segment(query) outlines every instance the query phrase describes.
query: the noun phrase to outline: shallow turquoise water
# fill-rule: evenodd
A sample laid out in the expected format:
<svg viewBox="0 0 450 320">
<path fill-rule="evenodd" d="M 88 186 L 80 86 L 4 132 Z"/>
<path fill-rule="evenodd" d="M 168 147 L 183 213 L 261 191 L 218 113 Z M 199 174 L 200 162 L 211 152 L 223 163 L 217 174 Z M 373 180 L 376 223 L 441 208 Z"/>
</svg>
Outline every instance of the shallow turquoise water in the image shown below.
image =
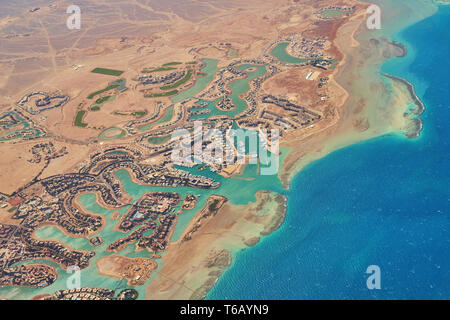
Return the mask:
<svg viewBox="0 0 450 320">
<path fill-rule="evenodd" d="M 450 7 L 441 7 L 437 14 L 408 28 L 396 36 L 397 40 L 407 43 L 410 55 L 406 58 L 393 60 L 383 66 L 383 71 L 405 78 L 415 84 L 417 91 L 427 106 L 424 116 L 424 131 L 419 139 L 409 140 L 395 133 L 342 149 L 310 165 L 295 177 L 289 195 L 287 219 L 281 229 L 251 249 L 238 253 L 231 268 L 223 275 L 208 296 L 209 299 L 435 299 L 450 298 L 450 185 L 450 150 L 448 140 L 450 133 L 450 108 L 448 100 L 450 89 L 448 70 L 450 63 Z M 367 290 L 365 269 L 370 265 L 378 265 L 381 269 L 381 290 Z"/>
<path fill-rule="evenodd" d="M 200 72 L 207 74 L 205 75 L 207 76 L 199 77 L 194 85 L 190 88 L 173 97 L 172 102 L 177 103 L 192 97 L 196 94 L 202 90 L 212 81 L 214 76 L 218 69 L 217 66 L 218 60 L 210 59 L 201 59 L 204 64 Z M 151 129 L 154 125 L 168 122 L 172 119 L 173 113 L 174 105 L 170 105 L 167 109 L 164 116 L 159 120 L 150 124 L 138 127 L 138 131 L 147 131 Z"/>
<path fill-rule="evenodd" d="M 296 64 L 301 63 L 308 61 L 307 59 L 302 59 L 294 57 L 289 54 L 288 54 L 286 50 L 289 44 L 290 43 L 285 42 L 278 44 L 271 52 L 271 54 L 279 60 L 283 62 Z"/>
<path fill-rule="evenodd" d="M 229 88 L 232 92 L 231 98 L 236 108 L 232 110 L 226 111 L 221 110 L 216 107 L 217 104 L 221 98 L 211 101 L 203 100 L 199 102 L 206 102 L 209 104 L 206 108 L 210 110 L 209 114 L 194 115 L 190 118 L 195 119 L 203 119 L 208 118 L 213 116 L 224 115 L 234 117 L 239 114 L 243 112 L 248 106 L 246 102 L 239 96 L 247 93 L 250 89 L 250 82 L 254 79 L 264 75 L 267 71 L 265 65 L 263 66 L 249 64 L 245 64 L 237 66 L 238 69 L 248 72 L 248 74 L 246 78 L 237 80 L 232 82 L 229 86 Z M 251 68 L 255 68 L 255 71 L 249 72 L 247 70 Z"/>
<path fill-rule="evenodd" d="M 99 139 L 104 140 L 109 140 L 121 138 L 125 136 L 126 134 L 125 130 L 118 128 L 113 127 L 105 130 L 100 134 Z M 120 131 L 117 135 L 109 137 L 106 136 L 109 132 Z"/>
<path fill-rule="evenodd" d="M 188 98 L 192 97 L 200 91 L 204 89 L 213 79 L 214 75 L 218 70 L 217 66 L 218 60 L 210 59 L 202 59 L 202 62 L 206 65 L 199 71 L 208 75 L 198 78 L 194 86 L 187 90 L 173 97 L 172 100 L 175 104 L 176 103 L 180 102 Z"/>
</svg>

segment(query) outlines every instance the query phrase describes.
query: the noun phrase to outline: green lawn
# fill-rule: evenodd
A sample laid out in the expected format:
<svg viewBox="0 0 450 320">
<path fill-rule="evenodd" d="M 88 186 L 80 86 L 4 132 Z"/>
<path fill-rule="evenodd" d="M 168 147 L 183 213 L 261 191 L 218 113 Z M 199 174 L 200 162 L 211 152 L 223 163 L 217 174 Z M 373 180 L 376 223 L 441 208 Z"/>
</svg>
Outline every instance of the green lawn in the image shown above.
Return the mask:
<svg viewBox="0 0 450 320">
<path fill-rule="evenodd" d="M 78 112 L 75 119 L 75 126 L 83 127 L 83 128 L 87 127 L 88 124 L 82 122 L 83 120 L 84 114 L 85 116 L 86 111 L 82 110 L 80 111 L 78 111 Z"/>
<path fill-rule="evenodd" d="M 184 84 L 189 81 L 192 76 L 193 72 L 192 70 L 188 70 L 188 72 L 185 77 L 176 82 L 171 85 L 164 86 L 159 89 L 163 90 L 170 90 L 178 87 Z"/>
<path fill-rule="evenodd" d="M 142 73 L 149 73 L 160 72 L 165 71 L 176 70 L 176 68 L 172 67 L 161 67 L 156 69 L 150 70 L 142 70 Z"/>
<path fill-rule="evenodd" d="M 123 71 L 118 70 L 103 68 L 96 68 L 91 71 L 92 73 L 96 73 L 106 75 L 119 76 L 123 74 L 125 72 Z"/>
<path fill-rule="evenodd" d="M 179 65 L 183 63 L 180 62 L 168 62 L 170 63 L 166 63 L 162 65 L 163 67 L 166 66 Z"/>
<path fill-rule="evenodd" d="M 145 111 L 137 111 L 130 113 L 118 112 L 114 112 L 115 116 L 116 115 L 128 116 L 131 115 L 135 117 L 141 117 L 147 114 L 147 112 Z"/>
<path fill-rule="evenodd" d="M 143 111 L 136 111 L 138 112 L 133 112 L 132 115 L 136 117 L 141 117 L 147 114 L 147 112 Z"/>
<path fill-rule="evenodd" d="M 157 93 L 145 95 L 146 98 L 164 97 L 165 97 L 174 95 L 178 93 L 178 90 L 173 90 L 171 91 L 161 93 Z"/>
<path fill-rule="evenodd" d="M 107 91 L 118 88 L 119 87 L 121 86 L 117 84 L 113 84 L 101 90 L 91 93 L 88 97 L 88 99 L 93 99 L 95 96 Z"/>
<path fill-rule="evenodd" d="M 109 99 L 111 96 L 109 95 L 104 97 L 103 97 L 96 100 L 95 103 L 98 104 L 102 104 L 109 100 Z"/>
</svg>

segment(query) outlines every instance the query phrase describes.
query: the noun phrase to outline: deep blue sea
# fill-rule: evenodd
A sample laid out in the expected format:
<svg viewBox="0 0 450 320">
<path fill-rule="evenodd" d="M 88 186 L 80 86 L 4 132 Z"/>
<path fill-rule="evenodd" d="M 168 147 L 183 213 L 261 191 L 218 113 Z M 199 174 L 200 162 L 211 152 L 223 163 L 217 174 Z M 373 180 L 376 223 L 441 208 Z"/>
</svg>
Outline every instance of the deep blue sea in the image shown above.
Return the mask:
<svg viewBox="0 0 450 320">
<path fill-rule="evenodd" d="M 342 149 L 310 165 L 296 176 L 289 192 L 288 213 L 285 223 L 280 229 L 253 248 L 238 253 L 233 265 L 220 279 L 208 296 L 209 299 L 450 299 L 450 55 L 450 6 L 442 6 L 437 14 L 402 31 L 394 38 L 407 44 L 410 53 L 407 58 L 393 60 L 383 66 L 383 71 L 407 79 L 416 85 L 417 92 L 428 107 L 422 119 L 425 127 L 420 138 L 409 140 L 398 134 L 388 135 Z M 381 290 L 369 290 L 366 286 L 366 267 L 377 264 L 381 270 Z"/>
</svg>

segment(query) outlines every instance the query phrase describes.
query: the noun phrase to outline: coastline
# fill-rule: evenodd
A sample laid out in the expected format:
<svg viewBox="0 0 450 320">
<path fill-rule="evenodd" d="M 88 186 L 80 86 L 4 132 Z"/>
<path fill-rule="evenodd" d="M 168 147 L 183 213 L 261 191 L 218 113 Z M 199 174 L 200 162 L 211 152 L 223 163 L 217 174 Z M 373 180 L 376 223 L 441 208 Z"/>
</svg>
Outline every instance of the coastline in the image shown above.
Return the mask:
<svg viewBox="0 0 450 320">
<path fill-rule="evenodd" d="M 310 163 L 323 157 L 331 151 L 324 151 L 328 144 L 331 136 L 337 134 L 337 128 L 347 113 L 345 109 L 350 96 L 349 91 L 340 84 L 336 79 L 341 71 L 341 69 L 346 67 L 348 56 L 341 46 L 357 47 L 361 46 L 355 36 L 364 20 L 365 13 L 365 9 L 355 15 L 349 18 L 347 22 L 340 26 L 337 31 L 333 43 L 342 58 L 332 75 L 330 85 L 336 86 L 341 95 L 337 100 L 339 101 L 336 107 L 336 114 L 334 117 L 333 122 L 319 132 L 313 135 L 304 136 L 302 140 L 286 144 L 291 150 L 296 149 L 295 155 L 290 152 L 286 157 L 285 161 L 280 165 L 281 170 L 279 176 L 285 189 L 290 189 L 290 183 L 295 175 Z M 362 4 L 360 1 L 355 2 Z"/>
<path fill-rule="evenodd" d="M 380 67 L 388 59 L 384 55 L 387 51 L 390 57 L 400 58 L 410 56 L 405 44 L 394 41 L 384 41 L 388 46 L 373 42 L 367 51 L 362 50 L 360 43 L 381 37 L 385 33 L 373 37 L 361 30 L 363 20 L 355 27 L 358 17 L 351 17 L 348 22 L 342 25 L 335 41 L 339 48 L 349 48 L 349 53 L 345 50 L 341 51 L 343 57 L 331 78 L 333 86 L 339 86 L 342 94 L 340 97 L 342 104 L 337 107 L 338 112 L 330 125 L 318 131 L 317 135 L 309 136 L 304 140 L 286 144 L 288 149 L 295 150 L 295 154 L 291 152 L 288 163 L 283 162 L 283 170 L 279 175 L 285 187 L 291 190 L 290 183 L 307 166 L 316 160 L 344 147 L 397 131 L 403 131 L 408 138 L 418 137 L 423 127 L 422 121 L 419 117 L 425 110 L 425 106 L 418 96 L 414 84 L 407 80 L 387 73 L 380 73 Z M 204 209 L 199 208 L 182 234 L 173 244 L 173 254 L 158 262 L 163 273 L 155 272 L 156 279 L 146 284 L 148 296 L 152 298 L 185 297 L 192 299 L 202 299 L 215 284 L 223 273 L 232 265 L 237 253 L 248 247 L 257 246 L 263 236 L 269 235 L 280 228 L 289 213 L 286 206 L 287 200 L 285 196 L 273 192 L 261 191 L 256 194 L 256 202 L 251 202 L 245 205 L 235 205 L 225 200 L 215 213 L 205 212 L 210 202 L 206 203 Z M 352 87 L 351 81 L 356 82 L 368 75 L 372 82 L 366 88 L 358 85 Z M 189 270 L 173 270 L 169 263 L 178 264 L 177 269 L 183 269 L 182 259 L 178 260 L 176 254 L 184 256 L 183 260 Z M 117 210 L 117 208 L 108 207 L 94 191 L 96 203 L 109 210 Z M 270 208 L 276 207 L 273 215 L 268 213 L 262 218 L 256 213 L 265 210 L 266 206 Z M 410 96 L 417 108 L 407 114 L 406 108 Z M 186 244 L 197 244 L 201 257 L 193 257 L 198 254 Z M 125 169 L 133 183 L 140 184 L 129 169 Z M 404 129 L 408 121 L 414 125 L 410 135 Z M 392 88 L 387 88 L 382 81 L 383 77 L 389 78 Z M 373 91 L 372 102 L 363 100 L 368 96 L 369 89 Z M 381 103 L 387 106 L 396 105 L 393 111 L 386 108 L 380 108 Z M 154 281 L 158 281 L 163 289 L 151 287 Z M 73 237 L 57 226 L 51 225 L 67 236 Z M 370 68 L 360 64 L 365 59 L 369 61 Z M 75 203 L 83 211 L 87 210 L 80 205 L 78 196 Z M 233 177 L 233 179 L 252 181 L 251 178 Z M 185 240 L 189 232 L 195 234 L 191 239 Z M 201 270 L 192 271 L 197 265 L 201 265 Z M 120 183 L 124 196 L 129 196 Z M 403 48 L 403 54 L 394 54 Z M 216 230 L 216 218 L 220 229 Z M 104 230 L 105 223 L 97 232 Z M 301 150 L 297 149 L 298 145 L 305 148 Z M 394 31 L 387 31 L 392 36 Z M 369 69 L 365 74 L 364 68 Z"/>
<path fill-rule="evenodd" d="M 224 197 L 212 196 L 202 210 L 198 212 L 178 241 L 171 243 L 168 252 L 162 259 L 161 268 L 146 290 L 146 299 L 186 299 L 193 300 L 204 299 L 209 291 L 215 284 L 224 271 L 231 266 L 233 258 L 236 252 L 255 245 L 259 242 L 261 237 L 271 234 L 281 226 L 285 218 L 286 212 L 286 196 L 268 191 L 259 191 L 256 195 L 256 202 L 252 202 L 247 205 L 234 206 L 229 204 Z M 217 207 L 211 208 L 211 204 L 217 199 L 221 202 Z"/>
<path fill-rule="evenodd" d="M 401 52 L 397 57 L 401 58 L 406 57 L 408 53 L 407 46 L 404 44 L 398 42 L 394 40 L 394 41 L 389 42 L 389 44 L 398 48 Z"/>
<path fill-rule="evenodd" d="M 408 94 L 411 98 L 411 105 L 415 105 L 415 108 L 411 108 L 405 111 L 404 116 L 406 122 L 402 130 L 405 136 L 410 139 L 414 139 L 420 137 L 421 133 L 423 129 L 423 120 L 419 117 L 426 111 L 426 106 L 417 95 L 414 85 L 407 80 L 402 78 L 383 73 L 382 75 L 391 80 L 401 85 L 402 86 L 406 87 Z M 401 89 L 398 90 L 401 91 Z"/>
<path fill-rule="evenodd" d="M 404 9 L 406 18 L 400 21 L 397 17 L 386 16 L 382 30 L 368 30 L 364 24 L 365 18 L 361 18 L 355 23 L 352 18 L 338 29 L 337 36 L 334 43 L 344 58 L 336 69 L 334 77 L 338 86 L 342 89 L 346 98 L 337 109 L 338 114 L 336 124 L 326 128 L 320 133 L 297 144 L 288 144 L 287 146 L 297 151 L 295 155 L 288 155 L 281 167 L 280 178 L 285 188 L 289 190 L 292 179 L 304 168 L 309 164 L 328 155 L 333 152 L 348 146 L 394 132 L 403 132 L 407 138 L 418 138 L 422 129 L 422 124 L 420 118 L 409 119 L 414 125 L 409 124 L 409 128 L 406 128 L 404 115 L 408 108 L 408 104 L 400 105 L 395 103 L 400 92 L 389 92 L 382 80 L 381 68 L 384 63 L 394 58 L 404 58 L 408 56 L 407 44 L 396 41 L 393 37 L 406 28 L 436 13 L 437 10 L 432 0 L 427 0 L 419 5 L 420 13 L 415 13 L 412 5 L 408 3 L 395 3 L 390 0 L 375 0 L 369 2 L 384 6 L 397 6 L 393 12 Z M 415 93 L 414 84 L 401 82 L 407 86 L 419 109 L 415 116 L 420 116 L 425 108 L 422 102 Z M 360 129 L 358 123 L 368 123 Z M 357 2 L 361 4 L 367 4 L 366 0 Z M 398 55 L 396 51 L 401 49 L 402 54 Z M 380 43 L 374 45 L 374 40 Z M 396 107 L 390 109 L 385 106 Z M 364 81 L 358 80 L 364 77 Z M 385 39 L 394 39 L 389 41 Z"/>
<path fill-rule="evenodd" d="M 337 135 L 327 142 L 313 137 L 311 145 L 318 142 L 323 142 L 320 147 L 315 146 L 310 153 L 304 152 L 300 158 L 295 161 L 295 165 L 284 170 L 280 177 L 286 189 L 290 189 L 290 183 L 303 169 L 311 163 L 347 146 L 355 144 L 362 141 L 366 141 L 397 131 L 403 131 L 405 136 L 411 139 L 418 137 L 423 128 L 423 124 L 420 118 L 409 119 L 415 124 L 414 134 L 410 134 L 400 126 L 385 125 L 381 124 L 377 127 L 372 127 L 368 130 L 354 134 L 354 130 L 349 130 L 348 122 L 349 118 L 347 116 L 355 113 L 355 107 L 349 105 L 352 103 L 349 99 L 351 88 L 345 88 L 346 78 L 345 80 L 346 73 L 337 68 L 339 73 L 337 82 L 345 92 L 347 98 L 343 104 L 340 114 L 344 119 L 338 126 L 338 128 L 324 129 L 324 131 L 331 131 L 324 136 L 329 139 L 331 135 Z M 422 115 L 426 109 L 425 105 L 416 93 L 415 86 L 407 80 L 402 78 L 386 74 L 380 74 L 378 70 L 380 70 L 382 65 L 388 60 L 384 57 L 375 57 L 379 60 L 371 71 L 376 74 L 376 81 L 381 82 L 383 76 L 400 83 L 406 87 L 414 103 L 418 107 L 412 112 L 417 116 Z M 345 44 L 349 42 L 354 49 L 360 46 L 361 37 L 367 37 L 368 33 L 361 30 L 362 20 L 351 32 L 351 39 L 342 39 L 336 38 L 335 43 Z M 408 54 L 407 45 L 394 40 L 386 43 L 396 49 L 401 50 L 401 54 L 393 54 L 397 58 L 405 58 Z M 389 39 L 402 30 L 428 17 L 426 14 L 417 20 L 412 19 L 406 23 L 399 29 L 394 29 L 389 31 Z M 406 117 L 407 109 L 407 103 L 400 106 L 401 110 L 397 110 L 397 118 L 394 122 L 398 122 Z M 345 62 L 349 56 L 352 61 L 355 57 L 342 50 L 344 58 L 339 65 L 348 70 L 353 74 L 352 66 L 346 66 Z M 389 101 L 396 101 L 397 95 L 401 97 L 401 92 L 394 91 L 389 94 Z M 386 90 L 380 92 L 386 93 Z"/>
<path fill-rule="evenodd" d="M 424 113 L 426 109 L 425 105 L 417 95 L 415 89 L 414 85 L 409 82 L 408 80 L 385 73 L 382 74 L 382 75 L 393 80 L 398 81 L 404 84 L 408 89 L 415 103 L 418 108 L 414 113 L 417 115 L 420 115 Z"/>
<path fill-rule="evenodd" d="M 365 58 L 366 52 L 359 52 L 364 35 L 363 25 L 365 14 L 361 13 L 353 17 L 339 28 L 334 42 L 343 57 L 334 74 L 335 84 L 341 88 L 343 93 L 340 107 L 334 123 L 323 129 L 321 133 L 307 138 L 307 145 L 312 148 L 304 152 L 300 152 L 301 156 L 294 161 L 294 165 L 281 173 L 280 177 L 286 189 L 290 189 L 290 182 L 309 164 L 341 148 L 378 137 L 391 132 L 403 130 L 404 114 L 407 108 L 407 103 L 400 104 L 388 125 L 384 121 L 385 112 L 376 115 L 372 119 L 368 117 L 369 121 L 375 118 L 375 124 L 362 131 L 355 127 L 353 114 L 360 115 L 361 110 L 355 112 L 355 106 L 351 98 L 353 94 L 352 89 L 345 86 L 348 75 L 360 74 L 361 66 L 347 65 L 347 60 L 354 61 L 356 56 Z M 203 299 L 216 283 L 223 272 L 229 268 L 234 257 L 233 250 L 229 251 L 218 251 L 217 255 L 209 257 L 210 261 L 217 259 L 221 262 L 214 266 L 220 269 L 209 273 L 210 278 L 206 277 L 204 283 L 190 295 L 180 294 L 181 288 L 176 292 L 166 283 L 170 281 L 164 273 L 164 265 L 161 271 L 163 278 L 153 280 L 147 291 L 147 298 L 156 299 L 176 298 Z M 407 56 L 407 45 L 393 41 L 386 42 L 386 46 L 391 46 L 392 50 L 397 50 L 393 56 L 400 58 Z M 416 94 L 413 84 L 401 81 L 406 86 L 412 98 L 421 109 L 416 115 L 421 115 L 426 108 Z M 377 61 L 375 69 L 379 70 L 381 66 L 387 59 L 376 51 L 372 53 L 372 62 Z M 376 76 L 370 80 L 378 82 L 379 88 L 379 96 L 385 95 L 388 90 L 379 84 L 382 80 L 380 74 L 371 70 Z M 242 242 L 241 247 L 251 247 L 259 243 L 260 237 L 250 237 Z M 389 101 L 393 103 L 402 92 L 389 92 Z M 260 235 L 269 235 L 281 226 L 281 222 L 266 233 L 260 232 Z M 173 263 L 169 257 L 163 264 L 169 265 Z M 367 104 L 364 109 L 370 109 L 374 105 Z M 290 148 L 295 148 L 295 144 L 287 144 Z M 234 206 L 234 210 L 238 211 L 241 206 Z M 187 284 L 183 281 L 179 286 L 183 287 Z M 413 135 L 404 134 L 413 139 Z M 191 279 L 188 283 L 197 283 Z M 419 133 L 422 128 L 420 119 L 420 125 Z M 151 291 L 160 289 L 157 293 Z M 349 47 L 351 52 L 344 49 Z M 305 141 L 300 141 L 303 146 Z"/>
</svg>

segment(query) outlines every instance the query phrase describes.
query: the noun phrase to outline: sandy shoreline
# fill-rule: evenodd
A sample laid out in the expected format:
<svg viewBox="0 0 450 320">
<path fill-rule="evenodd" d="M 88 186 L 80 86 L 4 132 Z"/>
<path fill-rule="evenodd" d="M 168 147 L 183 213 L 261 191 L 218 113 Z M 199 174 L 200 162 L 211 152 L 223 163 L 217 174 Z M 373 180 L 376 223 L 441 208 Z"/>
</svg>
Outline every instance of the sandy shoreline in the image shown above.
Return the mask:
<svg viewBox="0 0 450 320">
<path fill-rule="evenodd" d="M 162 261 L 163 267 L 147 289 L 147 299 L 203 299 L 216 282 L 220 276 L 231 264 L 233 253 L 243 248 L 256 245 L 262 236 L 268 235 L 279 228 L 284 220 L 287 209 L 285 196 L 260 191 L 257 195 L 257 202 L 242 206 L 232 206 L 227 203 L 216 214 L 205 217 L 204 212 L 199 212 L 177 242 L 171 244 L 167 254 Z M 348 56 L 342 47 L 351 47 L 356 48 L 360 45 L 355 36 L 364 20 L 365 14 L 365 8 L 351 18 L 338 29 L 336 37 L 333 42 L 343 57 L 333 74 L 332 84 L 340 96 L 336 97 L 338 113 L 327 126 L 300 140 L 285 143 L 291 150 L 296 148 L 296 154 L 291 153 L 286 157 L 280 177 L 285 187 L 288 188 L 290 180 L 307 164 L 342 146 L 342 142 L 336 145 L 335 141 L 329 142 L 330 135 L 353 132 L 354 128 L 345 126 L 350 111 L 345 109 L 351 94 L 334 78 L 346 64 Z M 265 211 L 268 203 L 276 203 L 277 209 L 266 214 L 273 217 L 255 230 L 256 225 L 248 226 L 249 221 L 255 221 L 257 214 Z M 343 144 L 350 144 L 354 141 L 349 139 Z M 189 242 L 185 240 L 186 235 L 190 235 Z M 277 198 L 268 202 L 267 197 Z M 193 227 L 196 232 L 191 235 Z"/>
<path fill-rule="evenodd" d="M 220 276 L 231 264 L 234 253 L 246 247 L 252 246 L 259 242 L 261 237 L 270 234 L 279 228 L 284 220 L 286 212 L 286 198 L 282 195 L 267 191 L 261 191 L 256 194 L 256 202 L 240 206 L 233 206 L 226 202 L 225 198 L 218 196 L 212 196 L 206 205 L 194 218 L 178 241 L 171 243 L 167 254 L 163 257 L 161 270 L 159 270 L 156 277 L 147 288 L 147 299 L 203 299 L 216 282 Z M 216 200 L 221 201 L 218 208 L 211 208 L 210 205 Z"/>
<path fill-rule="evenodd" d="M 337 136 L 353 129 L 343 127 L 349 111 L 345 109 L 351 94 L 342 86 L 340 82 L 336 80 L 336 76 L 341 73 L 341 69 L 346 67 L 349 56 L 342 48 L 345 47 L 359 47 L 360 44 L 356 38 L 356 35 L 360 29 L 365 17 L 365 8 L 357 14 L 353 16 L 337 30 L 333 43 L 343 57 L 333 73 L 333 85 L 337 87 L 341 95 L 336 103 L 336 109 L 337 113 L 334 117 L 333 122 L 321 130 L 310 136 L 306 136 L 300 141 L 285 144 L 290 148 L 296 150 L 296 154 L 289 153 L 281 167 L 280 178 L 285 188 L 289 189 L 290 183 L 294 176 L 310 163 L 341 147 L 342 143 L 336 146 L 332 141 L 330 143 L 330 136 Z M 359 2 L 358 2 L 362 7 L 367 5 Z"/>
<path fill-rule="evenodd" d="M 348 91 L 352 88 L 346 88 L 344 76 L 349 75 L 343 72 L 346 68 L 350 70 L 350 74 L 354 74 L 354 68 L 363 68 L 365 65 L 347 65 L 347 59 L 354 60 L 355 52 L 350 53 L 343 48 L 359 49 L 361 43 L 356 39 L 365 31 L 361 31 L 365 17 L 365 12 L 360 12 L 339 28 L 334 44 L 342 54 L 343 58 L 333 75 L 339 78 L 335 83 L 341 90 L 342 94 L 339 101 L 338 112 L 334 122 L 313 136 L 307 137 L 299 143 L 285 143 L 292 149 L 296 149 L 295 155 L 289 154 L 283 165 L 283 170 L 280 175 L 283 185 L 288 189 L 291 180 L 303 168 L 313 161 L 323 157 L 332 152 L 345 146 L 349 145 L 394 131 L 404 131 L 406 136 L 410 138 L 418 137 L 422 128 L 421 119 L 406 119 L 404 113 L 407 107 L 407 98 L 403 97 L 401 91 L 395 91 L 390 93 L 389 101 L 401 101 L 398 108 L 391 112 L 390 119 L 386 124 L 378 120 L 384 117 L 386 113 L 376 114 L 375 125 L 371 125 L 372 119 L 368 116 L 364 118 L 360 117 L 363 112 L 359 111 L 360 106 L 355 106 L 349 98 L 353 95 Z M 189 298 L 203 298 L 229 264 L 229 262 L 218 265 L 219 270 L 201 286 L 200 293 L 195 290 Z M 415 115 L 421 115 L 426 108 L 415 93 L 414 86 L 405 80 L 391 77 L 391 79 L 399 81 L 406 86 L 411 97 L 418 107 Z M 179 298 L 178 294 L 171 296 L 169 292 L 174 293 L 169 289 L 165 292 L 151 292 L 159 288 L 161 284 L 155 280 L 148 289 L 149 298 Z M 407 48 L 403 44 L 394 42 L 386 42 L 386 46 L 390 46 L 391 55 L 401 58 L 407 56 Z M 253 246 L 259 242 L 259 237 L 247 238 L 243 243 L 247 246 Z M 408 133 L 404 123 L 411 120 L 413 124 L 415 134 Z M 386 94 L 386 89 L 381 84 L 381 79 L 378 75 L 376 79 L 380 88 L 380 96 Z M 387 58 L 378 56 L 376 50 L 374 55 L 379 67 Z M 263 234 L 269 234 L 280 227 L 281 223 Z M 221 252 L 219 256 L 230 259 L 232 255 Z M 355 123 L 366 123 L 362 128 L 355 125 Z M 374 107 L 369 104 L 361 107 L 369 109 Z M 299 144 L 306 148 L 298 150 Z M 180 295 L 184 298 L 189 295 Z M 290 155 L 294 159 L 289 159 Z"/>
<path fill-rule="evenodd" d="M 344 57 L 337 68 L 333 75 L 337 85 L 343 93 L 342 97 L 336 109 L 338 113 L 335 123 L 325 128 L 320 132 L 297 143 L 289 143 L 285 145 L 296 152 L 289 153 L 284 162 L 280 174 L 284 187 L 288 189 L 293 178 L 308 164 L 344 147 L 392 132 L 402 132 L 409 138 L 418 138 L 422 129 L 422 120 L 417 117 L 405 117 L 409 101 L 404 95 L 399 88 L 394 87 L 391 93 L 383 83 L 379 71 L 380 66 L 387 60 L 393 57 L 400 58 L 405 57 L 408 51 L 405 45 L 398 42 L 386 40 L 384 36 L 367 29 L 364 25 L 366 14 L 364 9 L 358 14 L 353 16 L 339 28 L 334 43 Z M 413 85 L 403 79 L 390 76 L 390 80 L 399 81 L 406 86 L 418 109 L 414 114 L 419 117 L 426 107 L 417 96 Z M 367 3 L 357 2 L 366 7 Z"/>
<path fill-rule="evenodd" d="M 398 81 L 402 83 L 407 86 L 408 90 L 410 93 L 415 103 L 418 108 L 415 112 L 416 115 L 421 115 L 426 109 L 425 105 L 417 95 L 415 91 L 415 89 L 414 85 L 409 82 L 408 80 L 398 77 L 383 73 L 383 76 L 387 77 L 393 80 Z"/>
<path fill-rule="evenodd" d="M 288 133 L 282 146 L 290 150 L 282 163 L 279 178 L 287 190 L 292 180 L 305 166 L 340 148 L 392 132 L 402 131 L 410 138 L 417 137 L 422 129 L 422 121 L 417 117 L 425 111 L 425 106 L 417 95 L 413 85 L 404 79 L 388 75 L 383 83 L 378 66 L 391 57 L 405 57 L 408 51 L 403 44 L 387 40 L 378 34 L 373 35 L 365 29 L 366 8 L 369 4 L 353 0 L 345 1 L 359 6 L 352 15 L 317 28 L 317 35 L 321 32 L 328 35 L 333 47 L 326 51 L 339 62 L 335 69 L 330 69 L 328 87 L 330 95 L 319 112 L 330 111 L 331 116 L 324 116 L 322 120 L 301 132 Z M 147 287 L 147 299 L 202 299 L 214 285 L 222 273 L 231 265 L 234 254 L 240 250 L 257 245 L 263 236 L 270 235 L 282 225 L 287 212 L 285 196 L 267 191 L 261 191 L 256 194 L 256 201 L 243 205 L 231 205 L 226 198 L 215 195 L 211 196 L 204 208 L 199 210 L 176 242 L 171 242 L 162 260 L 162 265 L 155 278 Z M 71 108 L 65 108 L 48 114 L 48 123 L 57 123 L 49 128 L 47 138 L 78 146 L 69 146 L 73 152 L 72 167 L 94 150 L 101 127 L 108 127 L 113 124 L 121 129 L 129 120 L 118 121 L 110 114 L 90 113 L 86 121 L 93 127 L 89 129 L 72 128 L 74 113 L 80 108 L 75 106 L 91 88 L 100 88 L 100 76 L 86 75 L 89 68 L 114 60 L 114 67 L 136 73 L 150 62 L 137 56 L 135 51 L 125 49 L 110 57 L 92 57 L 86 60 L 85 74 L 81 71 L 77 74 L 69 67 L 44 87 L 62 86 L 62 90 L 75 99 Z M 236 32 L 230 27 L 229 34 L 223 36 L 224 41 L 237 42 L 242 59 L 257 57 L 269 41 L 291 33 L 308 34 L 311 21 L 307 19 L 321 3 L 312 1 L 311 11 L 292 13 L 291 9 L 300 10 L 289 2 L 273 10 L 264 9 L 269 17 L 256 14 L 254 22 L 262 25 L 261 30 L 255 30 L 253 25 L 230 19 L 230 23 L 242 24 Z M 184 30 L 175 33 L 165 32 L 159 41 L 164 43 L 157 55 L 151 57 L 153 61 L 188 61 L 194 58 L 183 49 L 201 41 L 216 41 L 215 26 L 223 27 L 219 17 L 214 16 L 202 35 L 188 34 Z M 316 94 L 317 83 L 306 81 L 302 72 L 306 70 L 295 71 L 295 78 L 287 71 L 267 81 L 269 92 L 288 96 L 302 102 Z M 98 205 L 112 211 L 120 209 L 105 204 L 98 191 L 80 193 L 75 197 L 74 206 L 84 213 L 102 218 L 102 226 L 94 232 L 77 236 L 68 233 L 56 224 L 47 224 L 73 238 L 89 238 L 103 229 L 107 221 L 104 215 L 88 213 L 79 200 L 80 196 L 86 193 L 95 194 L 95 200 Z M 128 108 L 146 106 L 144 110 L 150 114 L 155 107 L 142 97 L 124 94 L 115 103 L 111 102 L 111 111 L 122 111 L 122 105 Z M 105 261 L 105 265 L 98 267 L 100 274 L 121 278 L 120 270 L 130 261 Z M 52 162 L 52 168 L 46 170 L 46 175 L 66 170 L 65 159 Z M 237 167 L 229 172 L 223 171 L 223 177 L 251 181 L 247 178 L 234 176 L 237 171 L 243 173 L 245 167 Z M 128 136 L 119 141 L 104 141 L 105 147 L 117 144 L 134 143 L 134 137 Z M 122 207 L 128 206 L 132 199 L 124 190 L 124 185 L 120 182 Z M 152 129 L 162 128 L 165 124 L 157 124 L 168 112 L 168 106 L 152 123 Z M 285 78 L 297 85 L 281 91 L 283 81 L 277 82 L 278 78 Z M 135 176 L 131 169 L 125 168 L 132 182 L 144 186 Z M 405 117 L 406 108 L 412 100 L 418 108 Z M 226 55 L 221 62 L 225 67 L 232 59 Z M 178 113 L 178 107 L 176 103 L 169 123 Z M 68 75 L 75 78 L 72 84 L 62 79 Z M 5 166 L 13 162 L 13 157 L 8 156 Z M 80 90 L 75 84 L 82 82 L 85 89 Z M 75 134 L 82 142 L 71 139 L 70 135 Z M 195 59 L 201 61 L 201 54 L 195 54 Z M 133 63 L 128 63 L 130 57 L 137 60 Z M 196 77 L 189 89 L 198 82 Z M 120 218 L 120 214 L 115 212 L 113 217 Z M 195 68 L 203 68 L 204 61 Z M 214 75 L 207 87 L 216 79 Z M 245 38 L 246 27 L 250 34 Z M 303 83 L 307 89 L 300 90 Z M 217 59 L 217 53 L 210 53 Z M 8 185 L 8 189 L 18 189 Z M 133 273 L 128 280 L 133 281 Z M 12 180 L 7 177 L 3 181 Z"/>
</svg>

